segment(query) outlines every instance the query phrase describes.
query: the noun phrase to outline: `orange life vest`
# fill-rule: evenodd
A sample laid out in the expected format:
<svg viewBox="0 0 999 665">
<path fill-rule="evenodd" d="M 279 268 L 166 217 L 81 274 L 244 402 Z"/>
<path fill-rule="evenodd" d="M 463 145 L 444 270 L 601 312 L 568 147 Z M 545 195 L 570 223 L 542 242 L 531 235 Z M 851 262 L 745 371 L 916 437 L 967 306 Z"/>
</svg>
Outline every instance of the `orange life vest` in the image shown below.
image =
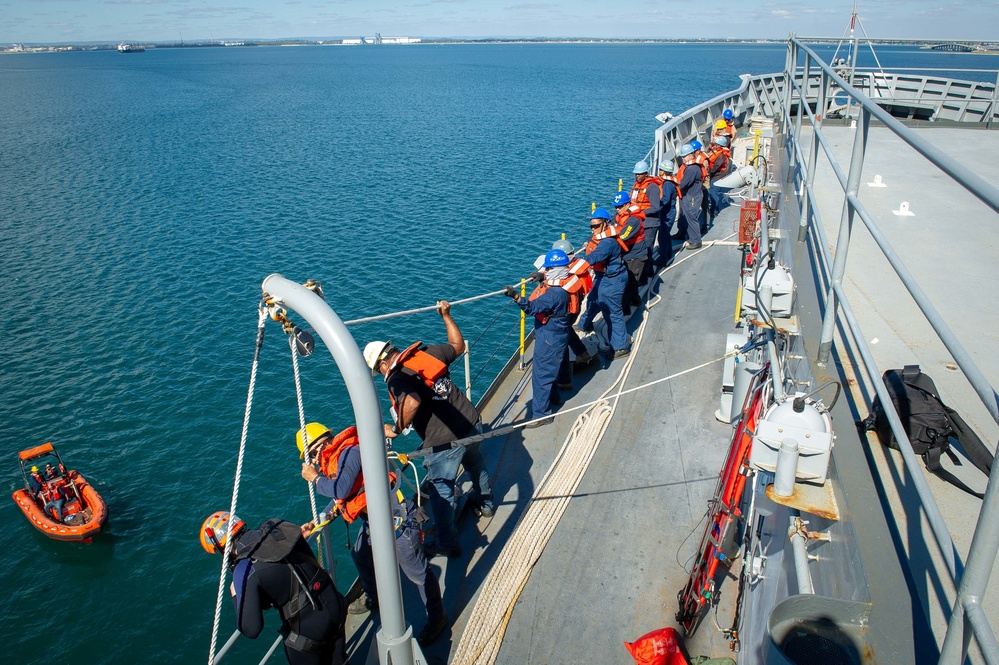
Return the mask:
<svg viewBox="0 0 999 665">
<path fill-rule="evenodd" d="M 678 172 L 676 176 L 678 182 L 682 181 L 685 171 L 688 166 L 696 166 L 700 167 L 701 166 L 695 163 L 693 164 L 683 164 L 679 167 Z M 701 181 L 704 177 L 704 171 L 701 167 Z M 679 197 L 679 185 L 677 183 L 678 193 Z"/>
<path fill-rule="evenodd" d="M 581 301 L 583 297 L 592 287 L 592 280 L 588 271 L 589 265 L 586 261 L 576 258 L 569 265 L 570 274 L 564 279 L 546 280 L 537 286 L 529 297 L 529 301 L 533 301 L 552 287 L 559 287 L 566 291 L 569 296 L 568 307 L 568 315 L 578 314 L 581 309 Z M 543 325 L 547 323 L 550 318 L 550 314 L 539 314 L 534 317 Z"/>
<path fill-rule="evenodd" d="M 625 242 L 620 238 L 618 229 L 615 224 L 608 222 L 606 229 L 598 234 L 594 234 L 587 243 L 586 252 L 589 253 L 595 250 L 601 240 L 608 238 L 613 238 L 619 245 L 623 253 L 627 253 L 629 249 Z M 591 267 L 594 271 L 602 273 L 606 270 L 606 266 L 607 260 L 595 264 L 591 264 Z"/>
<path fill-rule="evenodd" d="M 616 224 L 620 237 L 624 240 L 629 252 L 637 244 L 642 241 L 645 237 L 644 221 L 646 217 L 644 210 L 635 204 L 629 204 L 616 213 Z M 638 218 L 638 226 L 637 230 L 628 224 L 628 220 L 632 217 Z"/>
<path fill-rule="evenodd" d="M 693 153 L 694 161 L 702 170 L 702 181 L 708 174 L 708 155 L 702 150 L 698 150 Z"/>
<path fill-rule="evenodd" d="M 709 174 L 713 177 L 718 174 L 727 170 L 731 154 L 729 149 L 722 146 L 716 146 L 708 155 L 708 164 Z"/>
<path fill-rule="evenodd" d="M 356 426 L 351 426 L 336 435 L 320 452 L 317 460 L 319 469 L 326 477 L 335 478 L 338 472 L 339 459 L 349 448 L 359 446 L 359 441 Z M 354 521 L 365 512 L 367 503 L 363 483 L 363 474 L 359 473 L 355 479 L 354 483 L 350 490 L 348 499 L 344 500 L 336 499 L 335 504 L 346 522 L 350 523 Z M 390 471 L 389 476 L 390 485 L 395 482 L 396 475 Z"/>
<path fill-rule="evenodd" d="M 392 363 L 388 371 L 389 375 L 402 367 L 409 369 L 418 375 L 421 380 L 433 391 L 437 381 L 447 375 L 448 365 L 421 349 L 422 341 L 417 341 L 401 352 Z M 398 408 L 390 392 L 389 396 L 394 407 Z"/>
<path fill-rule="evenodd" d="M 664 182 L 671 182 L 674 187 L 676 192 L 676 196 L 678 199 L 682 198 L 679 187 L 679 180 L 678 175 L 668 175 L 664 177 Z M 682 174 L 682 170 L 678 172 Z"/>
<path fill-rule="evenodd" d="M 636 181 L 633 186 L 630 196 L 631 204 L 636 205 L 643 211 L 650 207 L 650 203 L 647 194 L 647 189 L 650 184 L 655 184 L 661 189 L 663 182 L 662 178 L 649 175 L 640 183 Z"/>
</svg>

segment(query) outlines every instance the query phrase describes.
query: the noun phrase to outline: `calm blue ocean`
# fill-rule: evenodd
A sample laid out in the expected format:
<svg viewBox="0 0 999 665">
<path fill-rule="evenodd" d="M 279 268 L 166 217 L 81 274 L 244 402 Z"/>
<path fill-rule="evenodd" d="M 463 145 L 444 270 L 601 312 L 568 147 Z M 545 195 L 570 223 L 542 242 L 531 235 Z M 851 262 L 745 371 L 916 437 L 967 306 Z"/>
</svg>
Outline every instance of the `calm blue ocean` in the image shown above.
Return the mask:
<svg viewBox="0 0 999 665">
<path fill-rule="evenodd" d="M 0 283 L 9 297 L 0 327 L 0 459 L 9 492 L 21 486 L 15 452 L 49 440 L 98 487 L 110 506 L 110 525 L 91 545 L 56 543 L 35 532 L 9 499 L 0 504 L 7 545 L 0 550 L 0 638 L 5 663 L 205 662 L 210 637 L 219 561 L 200 550 L 196 532 L 206 514 L 229 505 L 253 351 L 261 280 L 270 273 L 323 281 L 328 302 L 345 319 L 423 306 L 495 290 L 529 272 L 533 259 L 564 231 L 579 243 L 591 201 L 604 204 L 651 145 L 658 112 L 677 112 L 738 85 L 738 74 L 780 70 L 785 48 L 771 45 L 585 45 L 551 44 L 336 48 L 332 47 L 153 50 L 125 57 L 113 51 L 0 57 Z M 310 510 L 293 438 L 298 422 L 291 365 L 284 336 L 272 322 L 262 354 L 240 497 L 240 515 L 252 524 L 274 516 L 305 522 Z M 516 313 L 501 297 L 454 309 L 472 349 L 474 392 L 480 394 L 516 347 Z M 350 424 L 345 392 L 328 351 L 302 361 L 306 417 L 339 429 Z M 360 345 L 374 338 L 442 340 L 443 328 L 435 313 L 353 328 Z M 931 58 L 936 66 L 968 66 L 966 57 L 895 49 L 887 65 Z M 337 574 L 343 588 L 354 578 L 345 553 Z M 259 658 L 265 639 L 240 649 Z M 227 604 L 221 633 L 232 631 L 231 610 Z"/>
</svg>

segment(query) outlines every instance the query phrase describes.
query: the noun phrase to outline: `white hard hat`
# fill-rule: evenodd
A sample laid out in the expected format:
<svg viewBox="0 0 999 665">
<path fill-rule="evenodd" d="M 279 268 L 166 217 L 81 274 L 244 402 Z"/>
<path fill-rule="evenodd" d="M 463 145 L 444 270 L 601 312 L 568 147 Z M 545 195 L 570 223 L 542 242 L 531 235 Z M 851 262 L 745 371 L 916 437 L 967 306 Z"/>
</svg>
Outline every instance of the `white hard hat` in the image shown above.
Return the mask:
<svg viewBox="0 0 999 665">
<path fill-rule="evenodd" d="M 377 374 L 377 366 L 383 355 L 391 346 L 391 341 L 373 341 L 366 344 L 363 351 L 363 355 L 365 362 L 371 371 L 373 376 Z"/>
</svg>

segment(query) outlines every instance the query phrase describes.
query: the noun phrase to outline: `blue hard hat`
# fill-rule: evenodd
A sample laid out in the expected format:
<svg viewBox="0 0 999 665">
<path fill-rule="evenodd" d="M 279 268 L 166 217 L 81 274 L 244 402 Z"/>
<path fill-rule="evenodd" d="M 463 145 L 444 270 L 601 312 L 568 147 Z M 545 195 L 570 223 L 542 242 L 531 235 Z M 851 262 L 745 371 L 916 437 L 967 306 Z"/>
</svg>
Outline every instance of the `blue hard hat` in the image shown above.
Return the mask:
<svg viewBox="0 0 999 665">
<path fill-rule="evenodd" d="M 567 253 L 560 249 L 551 249 L 545 256 L 545 260 L 542 267 L 545 268 L 567 266 L 570 262 Z"/>
<path fill-rule="evenodd" d="M 633 172 L 634 174 L 649 173 L 649 167 L 648 163 L 644 160 L 639 160 L 635 165 Z"/>
<path fill-rule="evenodd" d="M 730 109 L 725 109 L 723 113 L 723 118 L 727 120 L 731 120 L 734 118 L 734 114 L 732 110 Z"/>
<path fill-rule="evenodd" d="M 701 150 L 704 146 L 697 140 L 695 140 L 690 142 L 690 144 L 694 150 L 695 151 Z"/>
<path fill-rule="evenodd" d="M 679 153 L 680 157 L 685 157 L 693 154 L 696 150 L 691 143 L 685 143 L 681 148 Z"/>
<path fill-rule="evenodd" d="M 629 204 L 631 200 L 628 191 L 619 191 L 614 195 L 613 200 L 613 206 L 618 207 L 623 206 Z"/>
<path fill-rule="evenodd" d="M 610 220 L 611 218 L 610 213 L 606 209 L 602 208 L 598 208 L 591 214 L 590 219 L 595 219 Z"/>
</svg>

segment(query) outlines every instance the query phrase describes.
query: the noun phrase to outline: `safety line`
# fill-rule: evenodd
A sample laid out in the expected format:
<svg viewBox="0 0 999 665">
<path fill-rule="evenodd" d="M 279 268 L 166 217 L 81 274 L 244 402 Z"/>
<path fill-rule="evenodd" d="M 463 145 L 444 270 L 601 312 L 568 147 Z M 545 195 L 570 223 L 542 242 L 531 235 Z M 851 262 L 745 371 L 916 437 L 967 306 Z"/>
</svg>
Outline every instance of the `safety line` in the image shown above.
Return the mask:
<svg viewBox="0 0 999 665">
<path fill-rule="evenodd" d="M 449 443 L 418 450 L 408 454 L 408 459 L 415 459 L 446 450 L 469 445 L 486 439 L 504 435 L 509 433 L 549 419 L 563 416 L 607 401 L 612 398 L 602 397 L 596 400 L 573 407 L 545 416 L 501 427 L 484 433 L 458 439 Z M 738 351 L 734 350 L 720 357 L 661 378 L 620 392 L 613 397 L 615 398 L 654 386 L 698 370 L 737 355 Z M 617 384 L 616 380 L 611 387 Z"/>
<path fill-rule="evenodd" d="M 232 498 L 229 512 L 230 518 L 226 524 L 226 540 L 222 560 L 208 663 L 212 665 L 216 661 L 215 650 L 217 644 L 222 602 L 228 568 L 227 564 L 232 548 L 234 539 L 230 537 L 236 511 L 241 474 L 245 451 L 251 410 L 259 361 L 264 338 L 265 324 L 268 317 L 266 308 L 261 306 L 258 311 L 258 326 L 253 360 L 245 409 L 243 426 L 241 435 L 236 467 Z"/>
<path fill-rule="evenodd" d="M 345 321 L 343 325 L 350 326 L 370 322 L 382 320 L 425 312 L 435 311 L 439 308 L 435 305 L 407 310 Z M 504 294 L 505 290 L 499 290 L 455 301 L 449 301 L 452 306 L 463 304 L 495 296 Z"/>
</svg>

